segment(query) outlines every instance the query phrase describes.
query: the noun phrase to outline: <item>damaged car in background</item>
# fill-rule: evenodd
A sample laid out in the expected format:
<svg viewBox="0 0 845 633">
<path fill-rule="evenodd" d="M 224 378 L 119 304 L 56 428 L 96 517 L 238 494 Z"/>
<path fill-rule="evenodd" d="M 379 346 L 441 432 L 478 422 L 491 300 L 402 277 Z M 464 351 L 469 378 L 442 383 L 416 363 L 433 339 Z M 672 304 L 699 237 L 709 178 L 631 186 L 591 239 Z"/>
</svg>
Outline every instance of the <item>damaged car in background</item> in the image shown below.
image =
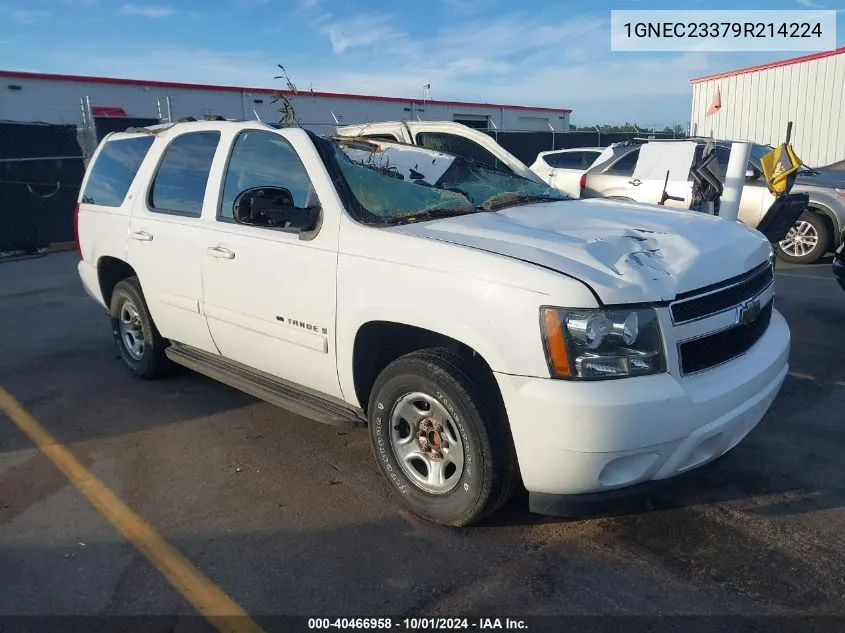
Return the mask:
<svg viewBox="0 0 845 633">
<path fill-rule="evenodd" d="M 472 525 L 500 508 L 520 482 L 528 491 L 532 512 L 567 515 L 575 503 L 637 490 L 696 468 L 726 454 L 754 429 L 776 398 L 788 370 L 790 331 L 775 307 L 772 246 L 758 231 L 707 214 L 605 200 L 574 200 L 534 179 L 412 145 L 320 137 L 297 126 L 278 128 L 255 121 L 194 121 L 111 134 L 102 141 L 85 173 L 76 216 L 82 285 L 109 315 L 115 343 L 127 370 L 141 378 L 163 377 L 176 362 L 313 420 L 334 424 L 367 425 L 376 462 L 396 497 L 425 519 L 454 526 Z M 173 195 L 181 180 L 168 175 L 174 166 L 189 170 L 195 200 Z M 172 211 L 200 219 L 175 223 L 166 216 Z"/>
<path fill-rule="evenodd" d="M 647 150 L 653 155 L 657 152 L 669 153 L 684 145 L 695 143 L 694 163 L 700 161 L 705 148 L 710 143 L 716 146 L 712 172 L 724 183 L 731 145 L 730 141 L 693 137 L 685 140 L 644 140 L 613 144 L 585 173 L 580 182 L 580 198 L 600 197 L 654 204 L 659 204 L 664 191 L 672 194 L 663 201 L 666 206 L 689 208 L 692 202 L 693 179 L 686 169 L 675 169 L 668 181 L 660 174 L 644 172 L 641 158 Z M 796 175 L 790 192 L 808 195 L 808 204 L 791 229 L 776 245 L 776 252 L 782 260 L 793 263 L 812 264 L 841 244 L 841 235 L 845 225 L 845 174 L 829 168 L 816 169 L 801 165 Z M 751 148 L 739 209 L 738 219 L 749 226 L 757 227 L 775 200 L 766 183 L 761 160 L 774 149 L 770 146 L 754 143 Z"/>
</svg>

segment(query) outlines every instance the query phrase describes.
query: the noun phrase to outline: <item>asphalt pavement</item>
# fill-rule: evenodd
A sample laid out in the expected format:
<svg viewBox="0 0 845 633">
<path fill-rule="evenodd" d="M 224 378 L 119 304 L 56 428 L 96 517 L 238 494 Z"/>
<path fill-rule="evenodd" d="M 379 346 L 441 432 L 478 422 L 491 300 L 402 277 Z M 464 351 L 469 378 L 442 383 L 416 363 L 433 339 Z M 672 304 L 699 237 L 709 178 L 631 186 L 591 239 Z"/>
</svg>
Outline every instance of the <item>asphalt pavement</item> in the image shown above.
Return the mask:
<svg viewBox="0 0 845 633">
<path fill-rule="evenodd" d="M 845 614 L 845 295 L 831 278 L 829 263 L 801 268 L 778 264 L 776 305 L 789 321 L 793 338 L 790 375 L 772 409 L 751 435 L 725 458 L 648 501 L 609 517 L 567 520 L 530 515 L 520 494 L 497 517 L 478 527 L 460 530 L 433 526 L 408 514 L 386 485 L 373 459 L 366 430 L 345 430 L 310 422 L 189 371 L 160 382 L 136 380 L 125 370 L 113 344 L 106 315 L 84 294 L 76 274 L 76 253 L 61 253 L 28 260 L 0 263 L 0 386 L 95 476 L 208 579 L 255 619 L 271 615 L 560 615 Z M 7 416 L 0 416 L 0 615 L 192 615 L 196 609 L 153 564 L 108 521 Z"/>
</svg>

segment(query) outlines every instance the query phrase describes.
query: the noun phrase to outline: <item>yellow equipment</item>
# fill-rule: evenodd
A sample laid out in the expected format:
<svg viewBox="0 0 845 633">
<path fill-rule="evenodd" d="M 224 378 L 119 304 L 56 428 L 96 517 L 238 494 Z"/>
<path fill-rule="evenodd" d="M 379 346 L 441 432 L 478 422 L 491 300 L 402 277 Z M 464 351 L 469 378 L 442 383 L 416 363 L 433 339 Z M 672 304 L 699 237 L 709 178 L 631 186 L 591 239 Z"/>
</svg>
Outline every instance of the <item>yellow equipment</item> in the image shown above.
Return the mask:
<svg viewBox="0 0 845 633">
<path fill-rule="evenodd" d="M 785 194 L 791 189 L 794 178 L 790 179 L 798 170 L 803 163 L 796 155 L 791 145 L 784 143 L 761 158 L 761 164 L 768 187 L 773 195 L 778 196 Z"/>
</svg>

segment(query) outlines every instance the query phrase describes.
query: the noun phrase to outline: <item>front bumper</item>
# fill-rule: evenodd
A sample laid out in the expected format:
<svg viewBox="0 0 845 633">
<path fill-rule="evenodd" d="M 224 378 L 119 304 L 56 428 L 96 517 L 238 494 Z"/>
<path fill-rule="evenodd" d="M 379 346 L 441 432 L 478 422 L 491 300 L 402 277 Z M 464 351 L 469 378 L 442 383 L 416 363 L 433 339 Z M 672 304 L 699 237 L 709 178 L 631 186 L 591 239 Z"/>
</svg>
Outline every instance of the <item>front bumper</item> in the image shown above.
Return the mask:
<svg viewBox="0 0 845 633">
<path fill-rule="evenodd" d="M 715 460 L 733 448 L 759 423 L 778 393 L 788 371 L 790 333 L 784 318 L 774 309 L 768 331 L 746 354 L 711 370 L 685 378 L 674 372 L 651 376 L 595 382 L 577 382 L 496 374 L 508 413 L 523 482 L 536 501 L 535 507 L 553 507 L 548 495 L 580 495 L 607 492 L 649 482 L 663 481 Z"/>
</svg>

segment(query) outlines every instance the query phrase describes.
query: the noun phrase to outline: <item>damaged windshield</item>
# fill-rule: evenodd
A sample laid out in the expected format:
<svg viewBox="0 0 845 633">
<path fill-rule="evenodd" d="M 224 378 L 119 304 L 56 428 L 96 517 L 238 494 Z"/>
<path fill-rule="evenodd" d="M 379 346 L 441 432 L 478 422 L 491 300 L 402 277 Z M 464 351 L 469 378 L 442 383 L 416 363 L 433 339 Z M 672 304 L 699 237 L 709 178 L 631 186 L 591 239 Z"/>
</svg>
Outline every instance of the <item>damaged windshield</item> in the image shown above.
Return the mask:
<svg viewBox="0 0 845 633">
<path fill-rule="evenodd" d="M 378 224 L 393 224 L 455 216 L 482 211 L 494 211 L 507 207 L 525 203 L 566 200 L 567 196 L 555 189 L 513 174 L 478 164 L 456 156 L 415 146 L 388 143 L 380 144 L 333 141 L 334 159 L 346 183 L 360 206 L 361 221 Z"/>
</svg>

